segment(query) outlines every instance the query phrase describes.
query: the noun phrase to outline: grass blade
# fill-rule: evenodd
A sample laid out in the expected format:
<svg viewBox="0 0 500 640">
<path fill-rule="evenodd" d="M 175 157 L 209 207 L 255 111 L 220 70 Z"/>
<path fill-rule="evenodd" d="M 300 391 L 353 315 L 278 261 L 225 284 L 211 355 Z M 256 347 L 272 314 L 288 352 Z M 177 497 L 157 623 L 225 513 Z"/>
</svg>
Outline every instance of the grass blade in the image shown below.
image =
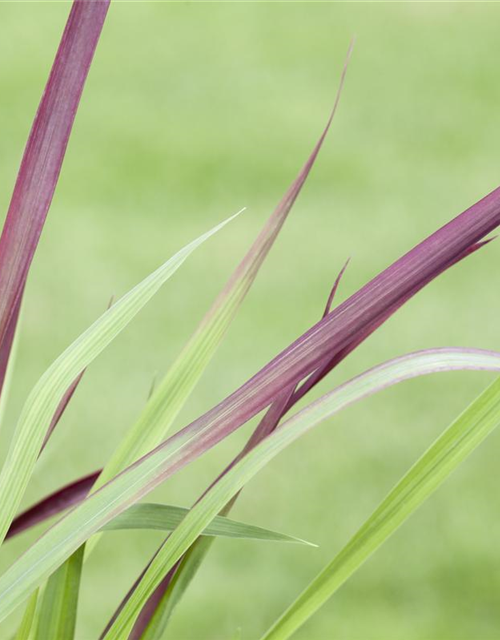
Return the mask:
<svg viewBox="0 0 500 640">
<path fill-rule="evenodd" d="M 19 627 L 14 639 L 15 640 L 34 640 L 35 629 L 34 624 L 36 617 L 39 591 L 37 589 L 29 599 Z"/>
<path fill-rule="evenodd" d="M 175 272 L 195 249 L 232 219 L 232 217 L 190 243 L 118 301 L 105 313 L 62 354 L 45 373 L 29 395 L 20 417 L 6 461 L 0 475 L 0 542 L 4 539 L 23 495 L 53 416 L 64 397 L 69 385 L 111 342 L 127 325 L 140 310 Z"/>
<path fill-rule="evenodd" d="M 108 638 L 122 637 L 123 632 L 129 632 L 140 609 L 170 566 L 176 562 L 228 501 L 264 466 L 285 447 L 326 418 L 355 402 L 382 389 L 415 376 L 450 370 L 475 369 L 500 371 L 500 354 L 478 350 L 437 349 L 405 356 L 375 368 L 336 389 L 294 416 L 269 436 L 232 468 L 186 516 L 172 534 L 148 570 L 140 588 L 136 590 L 117 620 Z M 48 531 L 0 577 L 0 621 L 17 606 L 94 533 L 161 483 L 164 477 L 165 449 L 160 447 L 123 472 L 102 488 L 88 497 Z"/>
<path fill-rule="evenodd" d="M 98 471 L 81 478 L 59 489 L 20 514 L 12 521 L 6 536 L 6 540 L 13 537 L 34 526 L 56 515 L 82 501 L 88 494 L 99 474 Z"/>
<path fill-rule="evenodd" d="M 434 443 L 394 488 L 376 510 L 329 565 L 321 572 L 264 636 L 261 640 L 286 640 L 313 615 L 412 514 L 418 509 L 476 447 L 487 437 L 500 421 L 500 378 L 490 385 Z"/>
<path fill-rule="evenodd" d="M 40 607 L 36 617 L 37 621 L 35 640 L 61 639 L 68 640 L 73 640 L 75 633 L 78 600 L 83 560 L 83 549 L 79 550 L 50 577 L 44 590 L 41 599 Z"/>
<path fill-rule="evenodd" d="M 4 342 L 9 326 L 19 304 L 28 273 L 56 186 L 79 102 L 109 6 L 109 0 L 94 2 L 76 0 L 73 4 L 51 72 L 28 139 L 11 201 L 0 240 L 0 346 Z"/>
<path fill-rule="evenodd" d="M 172 531 L 178 526 L 190 509 L 169 505 L 150 503 L 142 503 L 132 506 L 103 527 L 101 531 L 111 531 L 137 529 Z M 203 531 L 202 536 L 217 537 L 242 538 L 244 539 L 303 544 L 310 546 L 317 546 L 298 538 L 253 525 L 246 524 L 223 517 L 217 516 Z"/>
</svg>

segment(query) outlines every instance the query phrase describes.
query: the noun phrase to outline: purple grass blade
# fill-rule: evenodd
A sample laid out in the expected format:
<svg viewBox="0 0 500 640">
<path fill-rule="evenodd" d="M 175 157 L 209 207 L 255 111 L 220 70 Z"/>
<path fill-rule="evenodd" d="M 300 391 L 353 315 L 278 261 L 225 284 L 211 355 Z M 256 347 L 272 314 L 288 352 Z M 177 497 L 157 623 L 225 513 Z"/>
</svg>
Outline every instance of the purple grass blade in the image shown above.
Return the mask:
<svg viewBox="0 0 500 640">
<path fill-rule="evenodd" d="M 53 66 L 30 133 L 0 240 L 0 345 L 4 342 L 21 297 L 22 292 L 55 189 L 82 91 L 102 28 L 110 0 L 75 0 L 72 7 Z"/>
<path fill-rule="evenodd" d="M 81 372 L 70 386 L 63 397 L 52 419 L 51 423 L 47 432 L 40 451 L 40 456 L 53 432 L 61 418 L 82 379 L 82 378 L 85 373 L 86 369 Z"/>
<path fill-rule="evenodd" d="M 59 489 L 17 516 L 13 521 L 6 536 L 6 539 L 14 537 L 20 533 L 77 504 L 83 500 L 88 494 L 100 471 L 100 470 L 83 477 Z"/>
<path fill-rule="evenodd" d="M 351 41 L 349 45 L 333 106 L 325 127 L 312 152 L 296 179 L 290 186 L 268 222 L 257 238 L 252 248 L 235 271 L 218 299 L 225 299 L 227 291 L 233 287 L 235 282 L 240 281 L 247 270 L 250 273 L 257 272 L 264 258 L 267 254 L 284 222 L 288 213 L 291 209 L 299 194 L 315 162 L 325 140 L 337 111 L 344 86 L 348 67 L 355 42 Z M 263 256 L 261 260 L 255 261 L 256 253 Z M 218 307 L 216 301 L 214 308 Z M 269 233 L 272 228 L 273 232 Z"/>
<path fill-rule="evenodd" d="M 460 255 L 452 261 L 439 272 L 418 286 L 391 308 L 387 309 L 385 314 L 377 321 L 365 327 L 354 338 L 351 343 L 332 357 L 328 359 L 324 365 L 319 368 L 296 389 L 290 399 L 289 403 L 284 412 L 285 414 L 302 398 L 327 375 L 356 348 L 365 340 L 380 326 L 396 312 L 400 307 L 436 277 L 453 265 L 490 243 L 495 237 L 483 241 L 475 244 L 467 249 Z"/>
<path fill-rule="evenodd" d="M 328 298 L 322 318 L 326 317 L 330 313 L 333 302 L 341 280 L 343 276 L 350 261 L 349 257 L 344 264 L 337 277 L 332 288 Z"/>
</svg>

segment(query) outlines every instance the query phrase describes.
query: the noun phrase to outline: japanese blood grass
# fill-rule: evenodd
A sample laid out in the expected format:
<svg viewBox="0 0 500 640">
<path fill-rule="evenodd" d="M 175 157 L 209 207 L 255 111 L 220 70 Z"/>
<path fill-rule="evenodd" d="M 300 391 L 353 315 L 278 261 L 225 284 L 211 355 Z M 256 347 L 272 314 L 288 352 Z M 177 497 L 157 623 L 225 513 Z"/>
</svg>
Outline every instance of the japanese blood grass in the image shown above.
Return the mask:
<svg viewBox="0 0 500 640">
<path fill-rule="evenodd" d="M 54 193 L 78 106 L 109 6 L 109 0 L 90 2 L 86 0 L 76 0 L 73 4 L 51 72 L 30 132 L 0 240 L 0 358 L 1 370 L 5 369 L 26 279 Z"/>
<path fill-rule="evenodd" d="M 343 408 L 382 389 L 412 377 L 443 371 L 470 369 L 500 371 L 500 354 L 479 350 L 437 349 L 408 355 L 381 365 L 344 384 L 307 407 L 285 423 L 250 452 L 221 479 L 184 518 L 157 555 L 140 584 L 126 604 L 106 638 L 120 638 L 130 631 L 140 609 L 168 569 L 175 563 L 229 500 L 264 466 L 278 453 L 304 433 Z M 0 620 L 7 615 L 27 597 L 78 548 L 94 533 L 140 498 L 147 494 L 162 481 L 164 474 L 164 463 L 168 453 L 164 447 L 158 447 L 87 498 L 50 529 L 11 566 L 0 578 Z"/>
<path fill-rule="evenodd" d="M 481 240 L 500 223 L 500 188 L 495 191 L 424 241 L 325 317 L 228 398 L 149 453 L 149 449 L 159 443 L 214 352 L 283 223 L 313 163 L 326 133 L 326 129 L 313 154 L 190 342 L 152 398 L 143 420 L 113 459 L 99 482 L 110 480 L 57 523 L 0 578 L 0 617 L 4 617 L 50 575 L 49 581 L 37 603 L 36 592 L 31 597 L 18 638 L 73 636 L 83 543 L 97 531 L 124 516 L 125 510 L 173 473 L 209 449 L 270 404 L 276 411 L 274 427 L 285 412 L 334 366 L 426 284 L 482 244 Z M 78 103 L 108 8 L 108 0 L 75 0 L 27 146 L 0 242 L 0 382 L 5 377 L 23 288 L 56 184 Z M 448 369 L 483 368 L 498 370 L 498 354 L 468 350 L 440 350 L 412 355 L 383 365 L 352 380 L 294 416 L 242 457 L 180 522 L 149 567 L 105 636 L 116 638 L 129 633 L 139 613 L 158 584 L 221 509 L 262 466 L 291 441 L 345 405 L 408 377 Z M 0 539 L 6 534 L 41 448 L 82 370 L 96 357 L 155 291 L 138 293 L 136 288 L 105 314 L 54 363 L 30 395 L 21 416 L 8 459 L 0 477 Z M 335 569 L 315 585 L 276 629 L 295 629 L 313 609 L 310 603 L 326 598 L 347 572 L 334 560 Z M 487 430 L 473 424 L 477 438 L 465 439 L 464 456 Z M 365 536 L 363 553 L 354 556 L 356 567 L 376 544 Z M 45 518 L 55 504 L 49 501 L 30 515 Z M 75 491 L 63 493 L 64 506 L 75 499 Z M 133 304 L 129 297 L 135 291 L 138 297 Z M 69 563 L 61 564 L 76 551 Z"/>
<path fill-rule="evenodd" d="M 69 347 L 63 353 L 44 374 L 28 397 L 18 422 L 8 454 L 0 475 L 0 541 L 3 541 L 17 510 L 55 412 L 64 398 L 68 388 L 75 379 L 119 334 L 159 289 L 175 272 L 195 249 L 234 218 L 233 216 L 190 243 L 118 301 L 107 311 Z"/>
<path fill-rule="evenodd" d="M 98 488 L 119 471 L 156 446 L 164 439 L 175 418 L 188 398 L 223 338 L 228 328 L 284 223 L 312 168 L 329 130 L 339 103 L 353 46 L 351 41 L 346 57 L 333 107 L 325 127 L 311 154 L 296 178 L 292 183 L 252 246 L 208 312 L 156 391 L 149 400 L 148 405 L 105 467 L 94 488 Z"/>
</svg>

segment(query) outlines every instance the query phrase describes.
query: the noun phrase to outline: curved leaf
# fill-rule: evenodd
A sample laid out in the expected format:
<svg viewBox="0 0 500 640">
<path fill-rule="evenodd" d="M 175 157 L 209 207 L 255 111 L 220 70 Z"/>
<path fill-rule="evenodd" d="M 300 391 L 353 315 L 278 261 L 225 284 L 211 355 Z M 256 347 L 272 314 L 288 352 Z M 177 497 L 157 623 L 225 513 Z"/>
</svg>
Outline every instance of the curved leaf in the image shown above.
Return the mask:
<svg viewBox="0 0 500 640">
<path fill-rule="evenodd" d="M 218 482 L 186 516 L 172 534 L 148 570 L 143 581 L 123 610 L 110 633 L 109 638 L 119 637 L 124 630 L 129 631 L 139 610 L 167 569 L 175 563 L 223 507 L 243 486 L 252 477 L 276 455 L 304 433 L 343 408 L 384 388 L 413 377 L 441 371 L 468 369 L 500 371 L 500 354 L 479 350 L 437 349 L 408 355 L 381 365 L 346 383 L 307 407 L 285 423 L 250 452 Z M 14 564 L 0 578 L 0 621 L 7 615 L 94 533 L 162 482 L 164 465 L 171 463 L 169 451 L 160 447 L 123 472 L 76 507 L 48 531 Z"/>
<path fill-rule="evenodd" d="M 111 531 L 137 529 L 171 531 L 178 526 L 190 509 L 176 506 L 152 503 L 141 503 L 132 506 L 102 527 L 102 531 Z M 253 525 L 247 524 L 229 519 L 218 515 L 202 532 L 203 536 L 238 538 L 267 541 L 303 544 L 310 546 L 316 545 L 296 537 L 291 536 Z"/>
<path fill-rule="evenodd" d="M 286 640 L 314 614 L 362 565 L 447 478 L 474 449 L 484 440 L 500 421 L 500 378 L 493 382 L 434 443 L 394 488 L 376 510 L 329 565 L 318 575 L 264 636 L 261 640 Z"/>
<path fill-rule="evenodd" d="M 107 311 L 68 348 L 50 367 L 35 386 L 28 398 L 21 414 L 0 478 L 0 543 L 4 539 L 18 507 L 55 412 L 66 394 L 68 388 L 82 371 L 101 353 L 126 326 L 159 289 L 164 282 L 169 279 L 195 249 L 207 239 L 235 217 L 233 216 L 189 244 L 124 296 Z"/>
</svg>

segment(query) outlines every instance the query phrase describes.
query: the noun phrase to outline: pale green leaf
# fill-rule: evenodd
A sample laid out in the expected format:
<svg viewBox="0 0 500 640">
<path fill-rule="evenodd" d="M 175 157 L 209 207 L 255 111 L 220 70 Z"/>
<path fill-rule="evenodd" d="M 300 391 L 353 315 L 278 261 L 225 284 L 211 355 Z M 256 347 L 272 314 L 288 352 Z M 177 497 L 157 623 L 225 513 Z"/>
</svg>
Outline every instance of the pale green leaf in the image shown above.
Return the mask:
<svg viewBox="0 0 500 640">
<path fill-rule="evenodd" d="M 394 488 L 371 516 L 327 567 L 321 572 L 264 636 L 261 640 L 286 640 L 313 615 L 347 580 L 448 477 L 460 464 L 490 433 L 500 422 L 500 378 L 490 385 L 434 443 Z"/>
<path fill-rule="evenodd" d="M 189 511 L 189 508 L 153 503 L 141 503 L 132 506 L 103 527 L 101 531 L 111 531 L 137 529 L 171 531 L 175 529 L 182 521 Z M 257 540 L 304 544 L 311 546 L 317 546 L 298 538 L 253 525 L 240 522 L 222 516 L 218 516 L 203 530 L 202 535 L 211 537 L 216 536 Z"/>
<path fill-rule="evenodd" d="M 37 610 L 39 590 L 35 590 L 29 599 L 22 618 L 20 625 L 16 634 L 13 640 L 33 640 L 36 629 L 36 625 L 34 624 L 36 617 L 35 615 Z"/>
<path fill-rule="evenodd" d="M 51 575 L 43 592 L 39 609 L 36 618 L 36 627 L 35 640 L 46 640 L 50 639 L 73 640 L 75 632 L 79 592 L 84 550 L 83 547 L 73 554 L 55 573 Z"/>
<path fill-rule="evenodd" d="M 166 280 L 172 276 L 190 254 L 196 248 L 233 218 L 229 218 L 182 249 L 163 265 L 124 296 L 107 311 L 88 329 L 55 361 L 38 382 L 29 396 L 22 411 L 0 478 L 0 542 L 2 541 L 15 514 L 30 478 L 44 439 L 52 418 L 66 390 L 81 371 L 91 363 L 127 325 L 140 310 L 152 297 Z"/>
</svg>

